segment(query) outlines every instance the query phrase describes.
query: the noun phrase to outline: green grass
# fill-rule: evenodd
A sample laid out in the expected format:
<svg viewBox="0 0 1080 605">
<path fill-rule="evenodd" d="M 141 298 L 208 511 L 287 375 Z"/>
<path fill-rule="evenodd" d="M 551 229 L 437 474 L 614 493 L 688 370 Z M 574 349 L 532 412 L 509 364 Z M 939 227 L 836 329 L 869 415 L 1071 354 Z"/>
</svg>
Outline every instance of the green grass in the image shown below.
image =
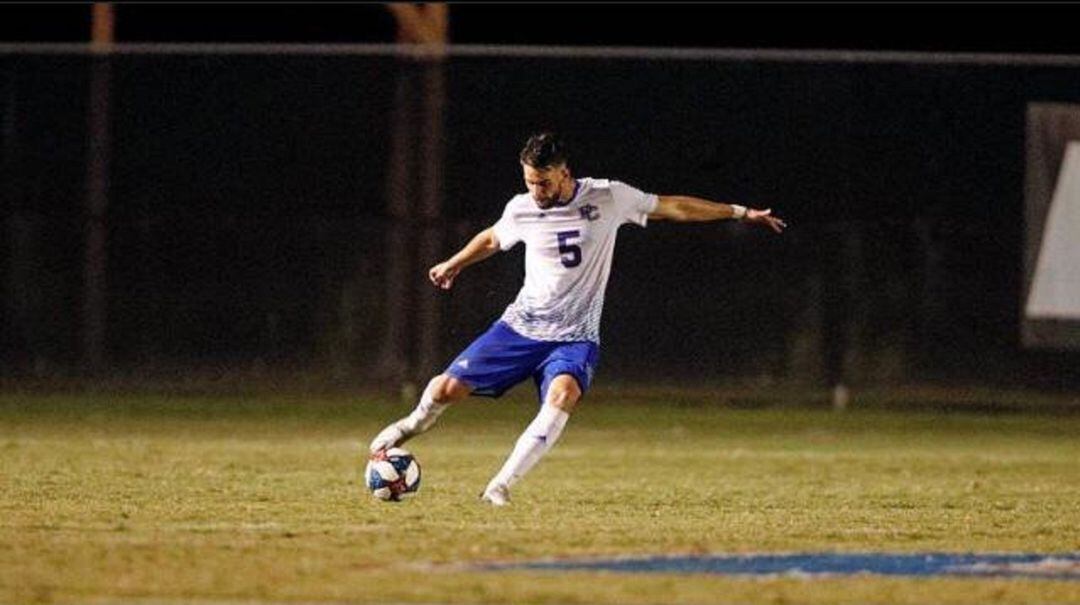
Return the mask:
<svg viewBox="0 0 1080 605">
<path fill-rule="evenodd" d="M 529 390 L 521 389 L 506 401 L 471 400 L 446 414 L 434 431 L 408 444 L 424 466 L 423 486 L 415 499 L 396 505 L 373 501 L 359 486 L 362 447 L 385 423 L 407 412 L 410 406 L 370 397 L 271 395 L 56 394 L 20 392 L 0 393 L 0 602 L 73 602 L 154 599 L 389 602 L 690 603 L 741 602 L 977 603 L 1080 602 L 1080 582 L 1004 579 L 842 577 L 810 581 L 786 578 L 744 579 L 698 576 L 473 571 L 469 563 L 564 556 L 664 553 L 831 551 L 1080 552 L 1080 415 L 1037 412 L 990 415 L 852 409 L 845 413 L 795 406 L 737 410 L 740 393 L 611 389 L 594 391 L 570 424 L 559 444 L 515 490 L 511 508 L 483 508 L 475 498 L 535 411 Z"/>
</svg>

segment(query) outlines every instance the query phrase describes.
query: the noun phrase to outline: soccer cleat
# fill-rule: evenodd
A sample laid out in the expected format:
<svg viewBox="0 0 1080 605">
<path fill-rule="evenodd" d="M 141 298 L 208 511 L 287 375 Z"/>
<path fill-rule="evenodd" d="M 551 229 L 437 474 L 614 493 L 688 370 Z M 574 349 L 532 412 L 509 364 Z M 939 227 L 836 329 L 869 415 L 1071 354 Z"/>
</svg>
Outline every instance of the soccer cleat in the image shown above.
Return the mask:
<svg viewBox="0 0 1080 605">
<path fill-rule="evenodd" d="M 498 507 L 509 505 L 510 501 L 510 496 L 508 487 L 503 484 L 490 484 L 479 497 L 482 501 Z"/>
<path fill-rule="evenodd" d="M 370 444 L 369 449 L 372 454 L 398 446 L 405 441 L 407 437 L 399 427 L 397 421 L 381 431 Z"/>
</svg>

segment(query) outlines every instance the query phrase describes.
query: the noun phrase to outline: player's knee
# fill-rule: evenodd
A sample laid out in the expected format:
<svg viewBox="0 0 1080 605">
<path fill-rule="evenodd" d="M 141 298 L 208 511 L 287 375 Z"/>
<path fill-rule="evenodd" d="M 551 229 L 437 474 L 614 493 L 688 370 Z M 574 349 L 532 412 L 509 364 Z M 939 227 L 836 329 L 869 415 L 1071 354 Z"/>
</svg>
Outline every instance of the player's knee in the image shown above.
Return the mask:
<svg viewBox="0 0 1080 605">
<path fill-rule="evenodd" d="M 441 374 L 430 381 L 428 387 L 429 394 L 434 402 L 442 404 L 456 402 L 468 396 L 470 390 L 465 383 L 451 376 L 445 374 Z"/>
<path fill-rule="evenodd" d="M 573 411 L 581 397 L 582 393 L 576 379 L 568 375 L 562 375 L 553 380 L 549 388 L 545 402 L 569 413 Z"/>
</svg>

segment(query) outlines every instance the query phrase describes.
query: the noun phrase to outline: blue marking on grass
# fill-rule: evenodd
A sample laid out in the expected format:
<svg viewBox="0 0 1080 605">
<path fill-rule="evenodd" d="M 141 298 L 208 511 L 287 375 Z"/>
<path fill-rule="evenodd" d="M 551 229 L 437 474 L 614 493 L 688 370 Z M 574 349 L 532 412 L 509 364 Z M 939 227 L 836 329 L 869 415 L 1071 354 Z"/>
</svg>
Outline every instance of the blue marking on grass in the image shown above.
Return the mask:
<svg viewBox="0 0 1080 605">
<path fill-rule="evenodd" d="M 1080 580 L 1080 553 L 1046 554 L 1001 554 L 919 553 L 909 554 L 869 553 L 799 553 L 790 554 L 712 555 L 633 557 L 602 559 L 568 559 L 485 565 L 488 570 L 506 570 L 510 569 L 600 571 L 635 573 L 685 573 L 756 576 L 765 575 L 820 576 L 837 575 L 872 574 L 895 576 L 928 576 L 943 575 L 989 577 L 1023 577 L 1065 580 Z"/>
</svg>

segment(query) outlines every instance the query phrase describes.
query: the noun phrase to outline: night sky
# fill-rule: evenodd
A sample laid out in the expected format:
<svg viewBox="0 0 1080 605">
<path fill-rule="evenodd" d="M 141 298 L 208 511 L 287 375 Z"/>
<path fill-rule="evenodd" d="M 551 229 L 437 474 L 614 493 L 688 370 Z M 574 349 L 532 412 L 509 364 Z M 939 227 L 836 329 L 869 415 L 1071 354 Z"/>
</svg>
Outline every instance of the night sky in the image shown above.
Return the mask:
<svg viewBox="0 0 1080 605">
<path fill-rule="evenodd" d="M 471 3 L 451 5 L 451 42 L 460 43 L 612 45 L 688 47 L 855 49 L 977 52 L 1080 53 L 1080 40 L 1073 28 L 1080 6 L 1064 4 L 785 4 L 606 4 L 536 3 L 521 5 Z M 344 42 L 379 43 L 394 42 L 395 26 L 392 17 L 382 4 L 123 4 L 117 4 L 116 36 L 119 42 Z M 8 41 L 82 41 L 88 39 L 90 4 L 0 5 L 0 38 Z"/>
</svg>

